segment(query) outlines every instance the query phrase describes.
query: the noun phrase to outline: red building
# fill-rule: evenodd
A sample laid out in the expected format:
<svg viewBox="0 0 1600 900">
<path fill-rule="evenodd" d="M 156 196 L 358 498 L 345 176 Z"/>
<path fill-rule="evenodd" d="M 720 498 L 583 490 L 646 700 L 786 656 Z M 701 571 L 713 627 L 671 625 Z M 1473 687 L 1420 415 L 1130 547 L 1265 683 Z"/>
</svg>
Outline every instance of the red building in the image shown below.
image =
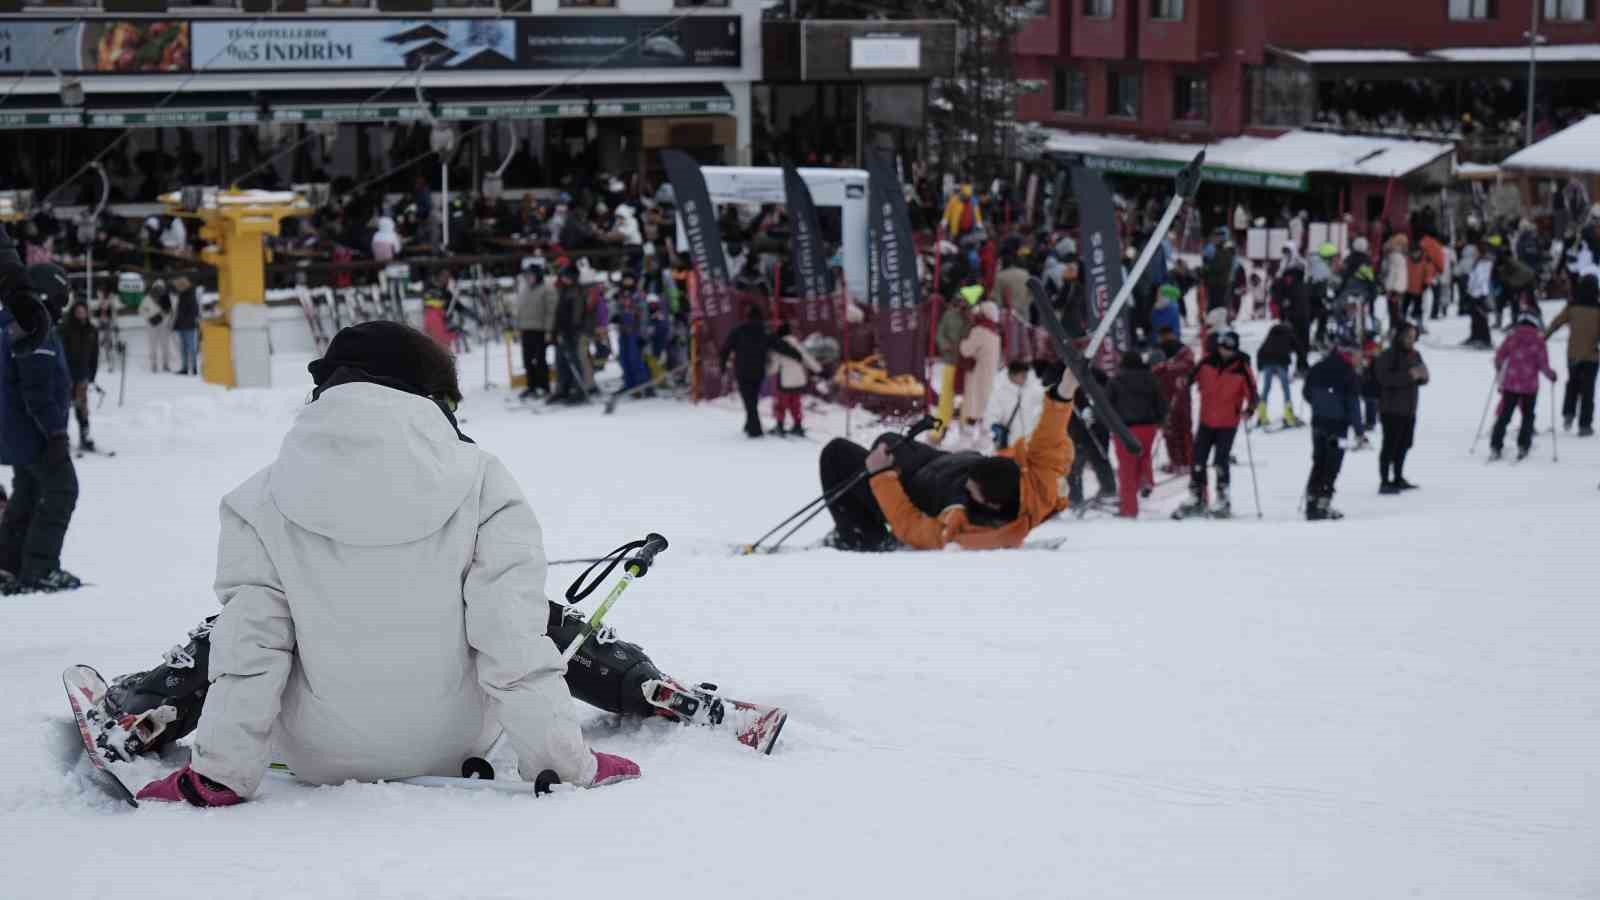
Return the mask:
<svg viewBox="0 0 1600 900">
<path fill-rule="evenodd" d="M 1019 98 L 1018 119 L 1053 129 L 1050 149 L 1117 174 L 1156 177 L 1203 144 L 1213 146 L 1207 166 L 1216 165 L 1208 211 L 1249 197 L 1251 209 L 1276 209 L 1283 199 L 1251 196 L 1254 191 L 1298 192 L 1316 217 L 1350 212 L 1358 222 L 1404 221 L 1412 194 L 1434 191 L 1451 177 L 1451 160 L 1494 164 L 1522 147 L 1530 31 L 1538 4 L 1537 138 L 1600 108 L 1600 0 L 1048 0 L 1047 15 L 1028 20 L 1014 44 L 1019 79 L 1043 86 Z M 1329 133 L 1306 142 L 1304 130 Z"/>
</svg>

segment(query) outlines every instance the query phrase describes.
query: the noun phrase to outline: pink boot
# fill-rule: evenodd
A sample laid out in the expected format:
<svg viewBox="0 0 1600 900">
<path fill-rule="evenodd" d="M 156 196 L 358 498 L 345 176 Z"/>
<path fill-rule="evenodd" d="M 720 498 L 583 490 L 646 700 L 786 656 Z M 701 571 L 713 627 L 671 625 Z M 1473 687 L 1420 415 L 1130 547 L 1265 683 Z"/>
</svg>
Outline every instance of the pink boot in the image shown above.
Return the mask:
<svg viewBox="0 0 1600 900">
<path fill-rule="evenodd" d="M 623 781 L 637 779 L 641 774 L 639 766 L 632 761 L 623 757 L 597 751 L 591 751 L 596 760 L 597 771 L 589 787 L 599 787 Z"/>
</svg>

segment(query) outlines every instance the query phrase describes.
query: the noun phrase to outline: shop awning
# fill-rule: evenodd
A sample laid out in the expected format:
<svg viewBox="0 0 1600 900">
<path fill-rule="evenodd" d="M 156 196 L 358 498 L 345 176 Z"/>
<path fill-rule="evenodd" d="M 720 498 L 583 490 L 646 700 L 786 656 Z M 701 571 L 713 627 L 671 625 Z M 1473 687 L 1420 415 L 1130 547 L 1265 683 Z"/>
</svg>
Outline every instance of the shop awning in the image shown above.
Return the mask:
<svg viewBox="0 0 1600 900">
<path fill-rule="evenodd" d="M 198 92 L 176 95 L 115 94 L 91 95 L 83 108 L 52 107 L 33 101 L 29 106 L 13 109 L 0 105 L 0 129 L 88 127 L 101 128 L 248 125 L 270 122 L 412 122 L 426 120 L 430 115 L 442 120 L 561 119 L 600 117 L 720 115 L 734 113 L 734 100 L 720 83 L 566 86 L 553 90 L 544 87 L 428 89 L 423 95 L 430 107 L 424 109 L 412 87 L 399 87 L 381 92 L 335 88 L 321 91 Z"/>
<path fill-rule="evenodd" d="M 1174 173 L 1203 149 L 1207 150 L 1206 180 L 1215 183 L 1296 192 L 1308 191 L 1310 174 L 1322 173 L 1375 178 L 1402 178 L 1452 155 L 1455 148 L 1448 144 L 1292 130 L 1276 138 L 1240 137 L 1226 139 L 1210 145 L 1144 141 L 1129 138 L 1047 130 L 1046 151 L 1064 161 L 1118 174 L 1162 177 Z"/>
<path fill-rule="evenodd" d="M 1525 67 L 1529 60 L 1529 49 L 1526 44 L 1494 47 L 1448 47 L 1419 51 L 1385 48 L 1327 48 L 1300 50 L 1271 46 L 1267 50 L 1281 58 L 1323 70 L 1328 74 L 1369 74 L 1375 77 L 1394 76 L 1411 77 L 1412 72 L 1434 77 L 1445 74 L 1467 75 L 1476 71 L 1503 70 L 1509 67 Z M 1600 43 L 1542 45 L 1537 48 L 1536 56 L 1538 64 L 1559 66 L 1565 72 L 1600 66 Z"/>
<path fill-rule="evenodd" d="M 586 89 L 595 104 L 595 117 L 702 115 L 733 114 L 734 101 L 721 84 L 668 84 L 664 85 L 622 85 Z"/>
<path fill-rule="evenodd" d="M 1588 175 L 1600 174 L 1600 115 L 1592 115 L 1575 124 L 1511 155 L 1501 163 L 1502 170 L 1530 173 L 1554 173 Z"/>
</svg>

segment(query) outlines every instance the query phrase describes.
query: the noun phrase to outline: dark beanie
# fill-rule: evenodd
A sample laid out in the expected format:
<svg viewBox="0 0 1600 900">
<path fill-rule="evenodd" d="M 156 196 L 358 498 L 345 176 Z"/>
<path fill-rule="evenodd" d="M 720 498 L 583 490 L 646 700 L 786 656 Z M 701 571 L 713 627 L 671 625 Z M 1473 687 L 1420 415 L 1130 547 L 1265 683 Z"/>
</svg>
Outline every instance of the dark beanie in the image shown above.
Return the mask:
<svg viewBox="0 0 1600 900">
<path fill-rule="evenodd" d="M 1120 367 L 1127 369 L 1142 369 L 1146 367 L 1141 356 L 1135 351 L 1129 350 L 1122 353 L 1120 359 Z"/>
<path fill-rule="evenodd" d="M 1020 491 L 1021 469 L 1015 461 L 1009 458 L 996 456 L 984 458 L 975 463 L 969 471 L 969 477 L 979 485 L 986 500 L 998 507 L 998 515 L 1008 521 L 1017 518 L 1020 508 Z"/>
<path fill-rule="evenodd" d="M 308 370 L 320 389 L 342 369 L 353 369 L 382 383 L 426 397 L 443 397 L 459 403 L 461 396 L 453 355 L 431 338 L 410 326 L 390 321 L 370 321 L 344 328 L 335 335 L 323 357 L 309 363 Z"/>
</svg>

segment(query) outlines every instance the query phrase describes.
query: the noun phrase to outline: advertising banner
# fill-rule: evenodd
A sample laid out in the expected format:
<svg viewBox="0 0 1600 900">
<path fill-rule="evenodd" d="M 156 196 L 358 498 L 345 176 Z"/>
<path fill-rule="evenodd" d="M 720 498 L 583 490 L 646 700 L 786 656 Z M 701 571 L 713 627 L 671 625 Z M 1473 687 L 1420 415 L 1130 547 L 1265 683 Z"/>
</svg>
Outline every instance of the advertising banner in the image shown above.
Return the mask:
<svg viewBox="0 0 1600 900">
<path fill-rule="evenodd" d="M 925 353 L 918 338 L 918 317 L 921 297 L 909 213 L 893 162 L 877 150 L 867 153 L 870 201 L 869 220 L 871 275 L 869 282 L 874 304 L 878 311 L 878 337 L 888 375 L 914 374 L 921 378 Z"/>
<path fill-rule="evenodd" d="M 786 196 L 790 215 L 791 242 L 790 255 L 801 300 L 800 304 L 802 335 L 818 332 L 831 333 L 834 327 L 834 297 L 830 288 L 824 241 L 810 190 L 794 166 L 785 164 L 783 171 Z"/>
<path fill-rule="evenodd" d="M 1079 206 L 1080 251 L 1088 301 L 1088 328 L 1092 333 L 1122 286 L 1122 258 L 1112 196 L 1102 177 L 1090 168 L 1074 167 L 1071 171 L 1072 187 Z M 1110 374 L 1115 374 L 1121 353 L 1131 347 L 1129 331 L 1125 319 L 1113 326 L 1109 339 L 1103 342 L 1095 359 L 1088 362 Z"/>
<path fill-rule="evenodd" d="M 104 20 L 33 19 L 0 23 L 0 74 L 32 71 L 122 74 L 203 72 L 413 70 L 425 65 L 430 70 L 467 69 L 543 69 L 738 68 L 742 65 L 741 19 L 737 16 L 578 16 L 284 19 L 269 21 L 215 18 Z"/>
<path fill-rule="evenodd" d="M 716 209 L 711 201 L 703 173 L 693 158 L 678 150 L 662 150 L 660 157 L 676 198 L 679 227 L 688 246 L 698 285 L 698 311 L 704 319 L 713 353 L 720 350 L 723 342 L 738 320 L 733 301 L 732 285 L 720 234 Z"/>
</svg>

